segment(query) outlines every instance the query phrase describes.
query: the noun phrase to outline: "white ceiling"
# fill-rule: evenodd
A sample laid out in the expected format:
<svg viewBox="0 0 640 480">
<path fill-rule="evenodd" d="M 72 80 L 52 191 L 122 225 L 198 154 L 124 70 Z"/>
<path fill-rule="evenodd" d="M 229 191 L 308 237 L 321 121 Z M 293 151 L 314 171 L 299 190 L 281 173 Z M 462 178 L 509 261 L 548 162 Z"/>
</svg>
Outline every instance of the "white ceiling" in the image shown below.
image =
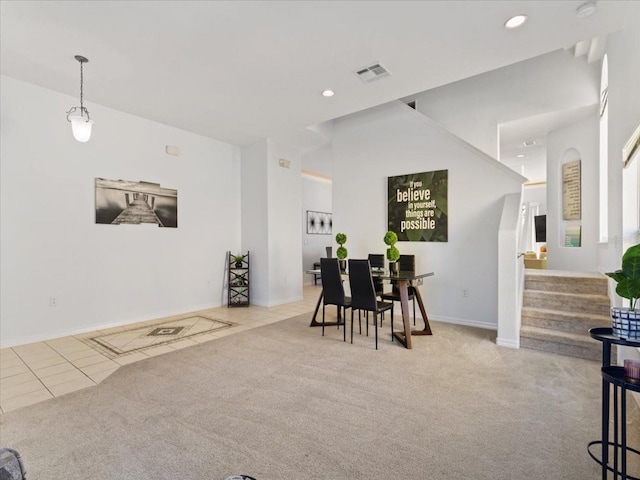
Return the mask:
<svg viewBox="0 0 640 480">
<path fill-rule="evenodd" d="M 261 138 L 283 138 L 303 146 L 313 144 L 314 133 L 306 127 L 571 45 L 621 29 L 628 1 L 599 1 L 597 13 L 582 20 L 574 13 L 582 1 L 432 1 L 29 1 L 0 1 L 0 70 L 3 74 L 73 96 L 79 97 L 79 66 L 73 55 L 82 54 L 91 60 L 85 67 L 85 100 L 89 108 L 96 103 L 241 146 Z M 393 75 L 365 84 L 353 72 L 373 62 L 381 62 Z M 503 27 L 504 20 L 516 13 L 526 13 L 530 18 L 522 28 L 508 32 Z M 324 98 L 319 93 L 327 87 L 337 91 L 333 98 Z M 93 116 L 98 129 L 101 119 Z"/>
</svg>

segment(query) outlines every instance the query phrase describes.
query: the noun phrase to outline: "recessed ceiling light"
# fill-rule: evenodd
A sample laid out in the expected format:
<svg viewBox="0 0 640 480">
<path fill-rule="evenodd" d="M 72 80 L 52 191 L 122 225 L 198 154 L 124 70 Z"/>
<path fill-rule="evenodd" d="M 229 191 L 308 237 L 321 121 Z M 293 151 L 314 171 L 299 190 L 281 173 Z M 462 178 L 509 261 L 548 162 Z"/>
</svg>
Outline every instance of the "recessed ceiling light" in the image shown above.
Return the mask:
<svg viewBox="0 0 640 480">
<path fill-rule="evenodd" d="M 334 96 L 335 92 L 334 91 L 329 89 L 326 89 L 322 91 L 322 95 L 325 97 L 330 97 Z"/>
<path fill-rule="evenodd" d="M 524 141 L 523 144 L 523 146 L 528 147 L 534 146 L 537 143 L 535 139 L 531 139 L 533 140 Z"/>
<path fill-rule="evenodd" d="M 597 6 L 596 7 L 596 2 L 590 1 L 592 2 L 587 2 L 582 4 L 576 9 L 576 13 L 579 18 L 585 18 L 591 15 L 596 12 Z"/>
<path fill-rule="evenodd" d="M 523 154 L 519 154 L 515 156 L 518 158 L 522 158 L 526 156 Z"/>
<path fill-rule="evenodd" d="M 528 17 L 524 14 L 519 14 L 513 16 L 506 21 L 504 25 L 506 29 L 513 29 L 518 27 L 525 23 Z"/>
</svg>

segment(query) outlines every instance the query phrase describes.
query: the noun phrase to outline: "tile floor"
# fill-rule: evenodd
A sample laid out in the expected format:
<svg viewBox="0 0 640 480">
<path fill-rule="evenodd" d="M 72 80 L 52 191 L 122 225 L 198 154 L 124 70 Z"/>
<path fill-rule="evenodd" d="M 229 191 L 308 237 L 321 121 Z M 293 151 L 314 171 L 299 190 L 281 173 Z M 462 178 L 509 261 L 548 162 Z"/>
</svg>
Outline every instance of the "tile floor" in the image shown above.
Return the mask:
<svg viewBox="0 0 640 480">
<path fill-rule="evenodd" d="M 225 306 L 202 311 L 113 328 L 8 348 L 0 349 L 0 414 L 98 384 L 123 365 L 191 346 L 312 311 L 315 307 L 321 286 L 305 286 L 304 299 L 298 302 L 272 307 L 251 306 L 247 308 L 229 308 Z M 233 327 L 193 336 L 168 343 L 148 347 L 144 349 L 118 355 L 110 355 L 98 346 L 93 346 L 87 338 L 99 335 L 128 331 L 134 328 L 166 323 L 167 321 L 195 315 L 201 315 L 234 323 Z"/>
</svg>

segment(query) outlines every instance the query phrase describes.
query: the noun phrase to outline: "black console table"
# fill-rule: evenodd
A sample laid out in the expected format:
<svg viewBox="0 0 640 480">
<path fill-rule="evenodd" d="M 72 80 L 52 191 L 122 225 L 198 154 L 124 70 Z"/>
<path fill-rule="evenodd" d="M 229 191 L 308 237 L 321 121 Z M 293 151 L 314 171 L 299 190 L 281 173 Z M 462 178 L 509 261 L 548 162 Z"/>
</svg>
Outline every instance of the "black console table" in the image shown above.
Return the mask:
<svg viewBox="0 0 640 480">
<path fill-rule="evenodd" d="M 640 451 L 627 446 L 626 429 L 626 390 L 640 392 L 640 384 L 625 382 L 624 367 L 611 365 L 611 344 L 635 347 L 640 347 L 640 341 L 626 340 L 613 335 L 612 328 L 593 328 L 588 331 L 591 337 L 603 343 L 603 356 L 601 372 L 602 378 L 602 439 L 590 442 L 588 446 L 588 453 L 596 462 L 602 466 L 602 480 L 607 480 L 608 472 L 613 472 L 613 479 L 632 480 L 640 480 L 639 477 L 632 476 L 627 473 L 627 452 L 640 456 Z M 609 438 L 610 388 L 610 384 L 614 387 L 613 396 L 613 442 Z M 601 457 L 600 461 L 591 451 L 591 447 L 595 445 L 601 445 Z M 610 465 L 609 452 L 609 446 L 613 447 L 613 457 Z"/>
</svg>

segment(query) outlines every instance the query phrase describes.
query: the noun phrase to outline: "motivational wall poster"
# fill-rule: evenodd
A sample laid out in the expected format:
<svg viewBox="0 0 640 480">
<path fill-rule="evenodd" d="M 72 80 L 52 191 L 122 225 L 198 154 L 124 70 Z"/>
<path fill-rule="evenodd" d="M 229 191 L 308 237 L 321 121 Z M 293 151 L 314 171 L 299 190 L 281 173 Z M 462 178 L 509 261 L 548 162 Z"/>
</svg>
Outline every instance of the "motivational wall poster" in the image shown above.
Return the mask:
<svg viewBox="0 0 640 480">
<path fill-rule="evenodd" d="M 562 164 L 563 199 L 563 220 L 581 220 L 581 160 L 576 160 Z"/>
<path fill-rule="evenodd" d="M 388 177 L 388 230 L 394 231 L 398 236 L 398 241 L 448 242 L 448 170 L 439 170 L 437 171 L 427 172 Z"/>
</svg>

